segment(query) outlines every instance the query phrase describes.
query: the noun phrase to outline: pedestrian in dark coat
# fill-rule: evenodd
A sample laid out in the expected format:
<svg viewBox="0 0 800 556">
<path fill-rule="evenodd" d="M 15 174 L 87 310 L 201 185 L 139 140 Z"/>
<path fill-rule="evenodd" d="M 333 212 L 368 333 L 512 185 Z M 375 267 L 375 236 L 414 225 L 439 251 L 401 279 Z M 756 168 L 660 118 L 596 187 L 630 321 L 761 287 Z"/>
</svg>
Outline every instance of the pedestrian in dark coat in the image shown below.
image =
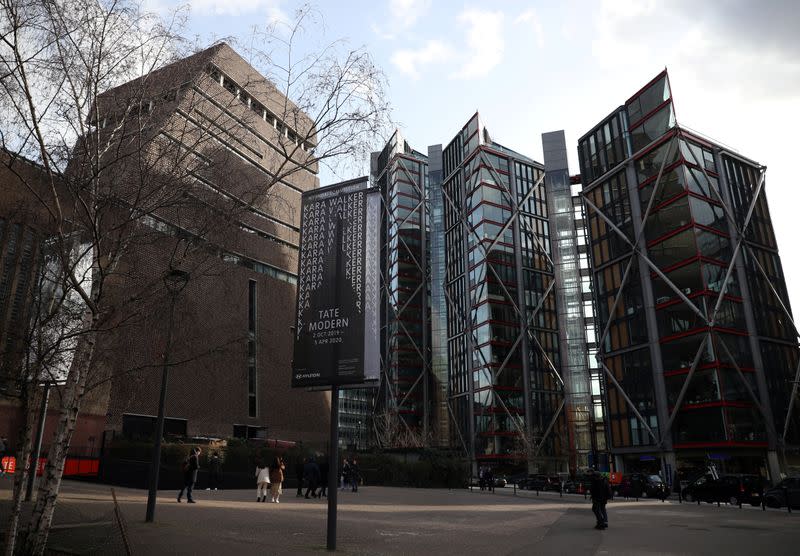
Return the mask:
<svg viewBox="0 0 800 556">
<path fill-rule="evenodd" d="M 209 477 L 207 490 L 212 490 L 216 491 L 221 484 L 222 481 L 221 462 L 218 452 L 214 452 L 208 461 Z"/>
<path fill-rule="evenodd" d="M 340 471 L 341 477 L 341 490 L 345 490 L 350 483 L 350 462 L 346 457 L 343 461 L 341 472 Z"/>
<path fill-rule="evenodd" d="M 297 481 L 297 486 L 296 497 L 303 497 L 304 470 L 304 465 L 307 460 L 303 459 L 305 460 L 300 460 L 296 463 L 294 468 L 295 474 Z"/>
<path fill-rule="evenodd" d="M 320 469 L 314 458 L 312 456 L 304 466 L 303 472 L 306 483 L 306 487 L 305 498 L 308 499 L 310 493 L 315 499 L 317 496 L 316 490 L 319 484 L 320 476 Z"/>
<path fill-rule="evenodd" d="M 195 503 L 192 495 L 194 486 L 197 480 L 199 468 L 199 456 L 202 450 L 198 447 L 194 447 L 183 465 L 184 479 L 184 485 L 177 496 L 177 500 L 180 504 L 185 489 L 188 503 Z"/>
<path fill-rule="evenodd" d="M 606 505 L 611 496 L 611 488 L 606 478 L 594 470 L 591 475 L 591 487 L 590 485 L 592 504 L 592 510 L 596 518 L 596 529 L 604 529 L 608 527 L 608 521 Z"/>
<path fill-rule="evenodd" d="M 319 463 L 320 475 L 320 480 L 319 484 L 320 488 L 319 493 L 319 497 L 327 497 L 328 478 L 329 470 L 329 464 L 327 458 L 325 458 Z"/>
<path fill-rule="evenodd" d="M 360 469 L 356 458 L 353 458 L 350 467 L 350 472 L 352 488 L 352 492 L 358 492 L 358 485 L 360 478 Z"/>
</svg>

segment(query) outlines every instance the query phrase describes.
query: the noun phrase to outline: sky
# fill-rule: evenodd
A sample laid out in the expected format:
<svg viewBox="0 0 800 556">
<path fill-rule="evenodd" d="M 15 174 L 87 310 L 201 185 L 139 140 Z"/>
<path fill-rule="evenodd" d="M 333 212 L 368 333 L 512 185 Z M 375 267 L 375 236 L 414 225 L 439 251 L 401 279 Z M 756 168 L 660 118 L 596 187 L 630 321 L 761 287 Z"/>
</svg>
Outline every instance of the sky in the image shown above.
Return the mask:
<svg viewBox="0 0 800 556">
<path fill-rule="evenodd" d="M 677 119 L 680 125 L 693 129 L 767 166 L 765 186 L 793 306 L 800 311 L 800 248 L 795 241 L 800 230 L 796 223 L 798 203 L 795 136 L 800 128 L 800 5 L 797 0 L 594 0 L 527 1 L 389 0 L 333 0 L 313 4 L 323 23 L 304 46 L 342 38 L 352 47 L 366 47 L 387 76 L 394 121 L 413 148 L 425 152 L 428 145 L 449 142 L 476 110 L 495 141 L 537 160 L 542 160 L 541 133 L 565 129 L 572 173 L 578 174 L 577 139 L 666 67 L 669 72 Z M 191 2 L 187 30 L 201 45 L 229 35 L 245 42 L 253 26 L 290 19 L 301 3 L 289 0 L 196 0 Z M 164 12 L 182 3 L 174 0 L 146 0 L 148 7 Z M 322 185 L 339 179 L 322 173 Z"/>
</svg>

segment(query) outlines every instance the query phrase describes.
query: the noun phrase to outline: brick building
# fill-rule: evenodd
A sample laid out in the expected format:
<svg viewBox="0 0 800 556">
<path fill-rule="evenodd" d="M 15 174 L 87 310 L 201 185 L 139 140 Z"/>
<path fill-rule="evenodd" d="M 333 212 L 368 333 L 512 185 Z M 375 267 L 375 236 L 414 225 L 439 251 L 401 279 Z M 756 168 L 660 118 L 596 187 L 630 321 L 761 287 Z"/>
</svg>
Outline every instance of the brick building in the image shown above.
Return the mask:
<svg viewBox="0 0 800 556">
<path fill-rule="evenodd" d="M 104 93 L 98 98 L 93 137 L 79 141 L 66 175 L 68 179 L 85 171 L 80 151 L 96 139 L 113 145 L 109 137 L 119 136 L 118 151 L 104 169 L 104 184 L 127 217 L 137 209 L 136 225 L 142 230 L 107 283 L 109 306 L 114 308 L 107 329 L 98 338 L 89 395 L 78 428 L 91 421 L 93 430 L 82 443 L 110 431 L 144 434 L 151 429 L 157 410 L 171 299 L 161 284 L 165 272 L 176 267 L 188 274 L 188 281 L 174 299 L 174 320 L 166 410 L 167 430 L 192 436 L 273 438 L 322 445 L 327 437 L 330 402 L 327 393 L 291 390 L 291 324 L 294 318 L 301 193 L 319 186 L 316 163 L 310 158 L 316 137 L 312 121 L 224 42 Z M 191 202 L 163 203 L 152 210 L 139 210 L 132 200 L 133 193 L 165 191 L 182 186 Z M 13 189 L 13 179 L 2 174 L 3 192 Z M 192 245 L 180 258 L 175 252 Z M 28 236 L 21 232 L 23 250 Z"/>
<path fill-rule="evenodd" d="M 162 275 L 171 265 L 172 248 L 183 238 L 203 236 L 206 246 L 179 264 L 191 277 L 176 299 L 173 344 L 169 354 L 171 366 L 166 417 L 185 421 L 185 434 L 222 437 L 241 436 L 324 442 L 328 425 L 329 399 L 325 393 L 290 390 L 291 340 L 289 327 L 294 320 L 301 192 L 318 187 L 317 166 L 309 161 L 315 135 L 311 121 L 225 43 L 163 68 L 149 77 L 146 86 L 139 80 L 109 91 L 98 99 L 104 119 L 99 125 L 113 126 L 116 107 L 129 105 L 146 88 L 144 107 L 150 119 L 143 132 L 156 150 L 168 143 L 194 155 L 180 158 L 185 177 L 195 181 L 194 198 L 211 207 L 207 212 L 163 207 L 143 219 L 144 225 L 160 234 L 156 241 L 142 243 L 127 262 L 125 294 Z M 139 428 L 143 416 L 155 416 L 168 322 L 169 299 L 157 295 L 130 303 L 121 301 L 131 322 L 98 343 L 98 376 L 116 376 L 109 390 L 107 427 L 116 431 Z M 226 221 L 222 226 L 212 220 L 218 217 Z"/>
</svg>

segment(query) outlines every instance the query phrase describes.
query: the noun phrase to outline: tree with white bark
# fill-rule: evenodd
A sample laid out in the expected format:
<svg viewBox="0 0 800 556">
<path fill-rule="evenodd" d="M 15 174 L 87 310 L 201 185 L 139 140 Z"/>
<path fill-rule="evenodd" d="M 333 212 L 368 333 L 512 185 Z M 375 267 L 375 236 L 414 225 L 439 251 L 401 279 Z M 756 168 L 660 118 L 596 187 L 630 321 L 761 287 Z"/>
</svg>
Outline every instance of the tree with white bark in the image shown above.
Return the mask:
<svg viewBox="0 0 800 556">
<path fill-rule="evenodd" d="M 35 309 L 27 329 L 25 353 L 13 387 L 28 417 L 17 440 L 19 468 L 15 481 L 13 508 L 6 531 L 6 554 L 42 554 L 45 549 L 73 432 L 87 389 L 109 380 L 94 362 L 99 337 L 134 318 L 126 312 L 132 300 L 160 299 L 166 295 L 160 273 L 134 281 L 125 260 L 139 249 L 159 243 L 165 270 L 191 267 L 191 272 L 212 273 L 218 268 L 218 251 L 208 247 L 229 238 L 241 211 L 253 203 L 281 202 L 272 186 L 299 172 L 326 164 L 334 168 L 366 156 L 391 127 L 383 75 L 364 49 L 349 49 L 340 40 L 298 57 L 296 41 L 316 23 L 314 10 L 300 9 L 294 21 L 253 34 L 247 53 L 251 62 L 286 99 L 277 110 L 278 119 L 292 127 L 278 139 L 280 156 L 275 160 L 268 183 L 246 184 L 235 197 L 212 193 L 198 185 L 198 175 L 236 172 L 230 156 L 216 141 L 221 133 L 235 133 L 234 125 L 220 116 L 187 128 L 166 117 L 178 104 L 185 109 L 200 101 L 191 80 L 209 79 L 206 69 L 169 65 L 192 50 L 182 36 L 185 20 L 180 13 L 167 20 L 145 12 L 138 0 L 0 0 L 0 148 L 35 160 L 41 168 L 37 181 L 18 174 L 38 210 L 46 216 L 47 250 L 32 297 Z M 59 380 L 59 416 L 30 520 L 23 529 L 19 522 L 24 486 L 29 468 L 38 386 L 44 380 Z M 12 155 L 2 162 L 14 173 L 21 162 Z M 252 117 L 263 117 L 253 99 L 247 98 Z M 223 102 L 242 102 L 238 92 Z M 180 141 L 165 140 L 163 130 Z M 131 285 L 121 295 L 120 284 Z M 183 85 L 165 89 L 164 83 Z"/>
</svg>

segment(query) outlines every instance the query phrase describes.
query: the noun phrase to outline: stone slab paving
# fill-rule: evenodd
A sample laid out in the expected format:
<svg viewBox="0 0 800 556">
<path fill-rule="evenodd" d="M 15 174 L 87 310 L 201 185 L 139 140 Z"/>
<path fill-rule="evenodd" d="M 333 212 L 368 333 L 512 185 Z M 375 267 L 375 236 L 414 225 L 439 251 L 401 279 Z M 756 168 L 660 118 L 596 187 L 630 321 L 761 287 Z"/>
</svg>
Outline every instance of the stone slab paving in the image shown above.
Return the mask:
<svg viewBox="0 0 800 556">
<path fill-rule="evenodd" d="M 339 492 L 338 553 L 347 555 L 390 554 L 395 555 L 460 554 L 521 555 L 530 554 L 739 554 L 776 556 L 800 554 L 800 515 L 773 510 L 682 504 L 672 501 L 613 502 L 608 505 L 610 529 L 596 532 L 589 504 L 582 496 L 565 496 L 549 493 L 514 493 L 511 488 L 499 489 L 494 493 L 439 490 L 365 487 L 357 493 Z M 294 491 L 285 493 L 280 504 L 255 503 L 255 491 L 197 491 L 197 505 L 178 504 L 172 491 L 161 492 L 154 525 L 144 523 L 146 492 L 129 489 L 116 489 L 136 555 L 164 554 L 171 556 L 209 554 L 325 554 L 327 502 L 294 498 Z M 108 486 L 65 481 L 63 497 L 56 514 L 56 522 L 69 522 L 71 516 L 100 520 L 107 515 Z M 0 490 L 0 499 L 7 500 L 7 491 Z"/>
</svg>

